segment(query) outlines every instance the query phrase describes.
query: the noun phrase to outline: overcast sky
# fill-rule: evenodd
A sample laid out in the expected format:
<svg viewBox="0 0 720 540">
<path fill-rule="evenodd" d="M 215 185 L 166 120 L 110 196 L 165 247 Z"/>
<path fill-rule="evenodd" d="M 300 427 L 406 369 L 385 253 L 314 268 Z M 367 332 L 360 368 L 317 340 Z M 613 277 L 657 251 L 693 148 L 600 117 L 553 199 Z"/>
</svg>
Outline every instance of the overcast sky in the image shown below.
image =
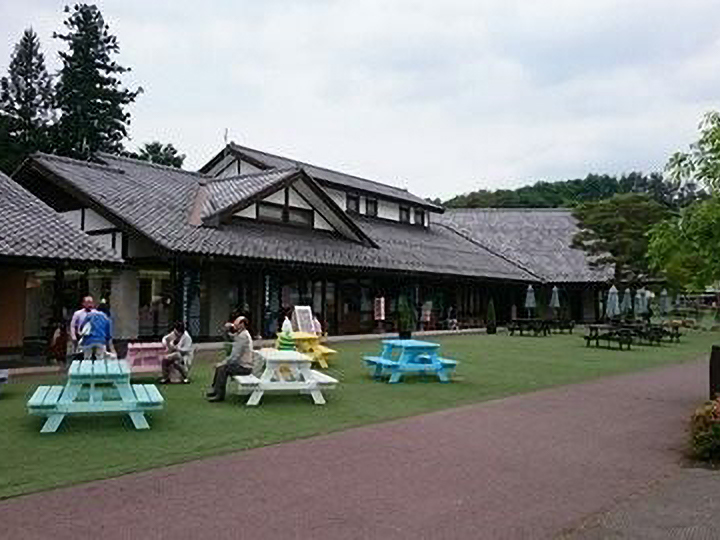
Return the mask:
<svg viewBox="0 0 720 540">
<path fill-rule="evenodd" d="M 132 107 L 131 147 L 154 139 L 173 143 L 187 155 L 186 167 L 198 168 L 222 147 L 226 127 L 231 141 L 404 187 L 422 196 L 444 197 L 481 188 L 515 187 L 539 180 L 559 180 L 599 173 L 661 170 L 669 154 L 693 141 L 702 113 L 720 106 L 720 2 L 713 0 L 354 0 L 174 1 L 111 0 L 98 3 L 120 45 L 119 62 L 134 69 L 125 79 L 130 87 L 141 85 L 145 91 Z M 5 74 L 12 49 L 25 27 L 32 25 L 39 34 L 50 68 L 57 70 L 55 31 L 63 31 L 63 2 L 46 0 L 0 1 L 0 71 Z"/>
</svg>

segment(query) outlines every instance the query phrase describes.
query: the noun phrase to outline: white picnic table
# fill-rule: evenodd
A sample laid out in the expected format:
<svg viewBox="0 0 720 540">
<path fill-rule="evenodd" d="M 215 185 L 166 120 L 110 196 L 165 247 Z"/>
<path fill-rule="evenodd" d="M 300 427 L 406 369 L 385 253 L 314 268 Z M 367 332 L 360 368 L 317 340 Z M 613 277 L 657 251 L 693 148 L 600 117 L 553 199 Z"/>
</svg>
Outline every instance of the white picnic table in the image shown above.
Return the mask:
<svg viewBox="0 0 720 540">
<path fill-rule="evenodd" d="M 286 392 L 302 394 L 309 394 L 316 405 L 322 405 L 326 403 L 321 390 L 334 388 L 338 381 L 330 376 L 311 369 L 313 358 L 309 355 L 294 351 L 281 350 L 266 348 L 255 352 L 265 361 L 265 369 L 259 378 L 253 375 L 241 376 L 234 376 L 233 380 L 238 384 L 240 394 L 251 394 L 246 405 L 251 406 L 258 405 L 265 392 Z"/>
</svg>

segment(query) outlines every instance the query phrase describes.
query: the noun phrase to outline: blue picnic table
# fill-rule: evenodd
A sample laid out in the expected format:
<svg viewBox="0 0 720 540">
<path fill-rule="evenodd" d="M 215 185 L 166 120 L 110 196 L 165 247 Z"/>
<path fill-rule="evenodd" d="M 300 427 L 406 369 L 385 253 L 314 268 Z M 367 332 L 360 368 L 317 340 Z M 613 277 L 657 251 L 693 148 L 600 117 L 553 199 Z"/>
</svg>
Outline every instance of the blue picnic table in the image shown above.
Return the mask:
<svg viewBox="0 0 720 540">
<path fill-rule="evenodd" d="M 150 410 L 157 410 L 163 407 L 164 399 L 154 384 L 130 384 L 131 371 L 126 361 L 120 360 L 79 360 L 72 363 L 69 369 L 66 385 L 39 386 L 26 404 L 30 414 L 48 417 L 40 433 L 51 433 L 56 431 L 66 415 L 89 414 L 128 414 L 136 429 L 150 429 L 144 413 Z"/>
<path fill-rule="evenodd" d="M 381 356 L 365 356 L 364 360 L 374 378 L 381 378 L 389 375 L 389 383 L 399 383 L 404 373 L 434 373 L 441 382 L 450 382 L 450 377 L 458 362 L 454 360 L 443 358 L 439 355 L 440 344 L 436 343 L 414 340 L 391 339 L 382 341 L 382 349 Z"/>
</svg>

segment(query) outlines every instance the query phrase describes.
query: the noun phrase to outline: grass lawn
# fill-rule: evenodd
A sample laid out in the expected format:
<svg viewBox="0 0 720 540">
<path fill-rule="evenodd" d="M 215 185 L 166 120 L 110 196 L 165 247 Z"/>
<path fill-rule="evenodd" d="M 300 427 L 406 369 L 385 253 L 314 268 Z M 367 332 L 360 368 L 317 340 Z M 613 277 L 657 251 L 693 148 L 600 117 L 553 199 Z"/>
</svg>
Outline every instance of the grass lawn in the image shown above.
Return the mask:
<svg viewBox="0 0 720 540">
<path fill-rule="evenodd" d="M 327 394 L 328 404 L 323 407 L 313 406 L 309 396 L 266 395 L 258 408 L 244 408 L 234 396 L 219 404 L 207 404 L 202 396 L 211 377 L 212 367 L 210 362 L 195 362 L 192 385 L 174 385 L 161 388 L 167 402 L 164 411 L 149 415 L 150 431 L 135 431 L 126 417 L 67 417 L 57 434 L 40 435 L 43 419 L 26 414 L 25 402 L 38 384 L 62 382 L 53 377 L 28 379 L 5 386 L 0 401 L 0 498 L 96 479 L 104 478 L 213 455 L 341 430 L 347 428 L 605 376 L 691 360 L 707 354 L 719 335 L 708 332 L 688 332 L 680 344 L 665 344 L 660 347 L 635 346 L 632 351 L 614 351 L 585 347 L 580 335 L 554 335 L 547 338 L 473 335 L 438 338 L 444 355 L 461 361 L 453 384 L 441 384 L 430 378 L 414 378 L 397 385 L 376 382 L 369 378 L 360 360 L 363 353 L 379 353 L 379 343 L 375 341 L 350 342 L 332 345 L 340 351 L 329 373 L 341 379 L 341 386 Z"/>
</svg>

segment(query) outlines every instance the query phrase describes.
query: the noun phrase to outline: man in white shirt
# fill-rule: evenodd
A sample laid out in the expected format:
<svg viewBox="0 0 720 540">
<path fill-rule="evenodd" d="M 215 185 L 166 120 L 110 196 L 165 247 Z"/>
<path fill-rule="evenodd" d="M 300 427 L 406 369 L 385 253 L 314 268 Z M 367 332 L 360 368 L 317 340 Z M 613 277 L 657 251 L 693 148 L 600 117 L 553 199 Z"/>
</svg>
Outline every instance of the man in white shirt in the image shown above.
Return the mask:
<svg viewBox="0 0 720 540">
<path fill-rule="evenodd" d="M 82 303 L 82 308 L 76 311 L 71 318 L 70 327 L 70 335 L 73 346 L 73 352 L 77 352 L 79 349 L 78 343 L 81 336 L 81 331 L 88 315 L 90 313 L 94 310 L 94 300 L 92 296 L 88 295 L 83 298 Z"/>
<path fill-rule="evenodd" d="M 232 322 L 226 324 L 226 329 L 229 334 L 233 336 L 233 343 L 231 354 L 223 362 L 216 364 L 216 367 L 211 390 L 207 394 L 208 401 L 213 402 L 223 401 L 225 397 L 227 378 L 234 375 L 250 375 L 252 372 L 254 359 L 253 356 L 253 343 L 252 338 L 247 328 L 247 319 L 243 316 L 239 316 Z"/>
<path fill-rule="evenodd" d="M 175 323 L 173 330 L 162 339 L 163 344 L 167 352 L 162 361 L 162 377 L 160 381 L 161 384 L 166 384 L 170 382 L 170 373 L 173 368 L 177 370 L 182 376 L 182 383 L 187 384 L 190 382 L 188 378 L 189 359 L 192 352 L 192 340 L 189 334 L 186 330 L 183 322 L 179 321 Z"/>
</svg>

